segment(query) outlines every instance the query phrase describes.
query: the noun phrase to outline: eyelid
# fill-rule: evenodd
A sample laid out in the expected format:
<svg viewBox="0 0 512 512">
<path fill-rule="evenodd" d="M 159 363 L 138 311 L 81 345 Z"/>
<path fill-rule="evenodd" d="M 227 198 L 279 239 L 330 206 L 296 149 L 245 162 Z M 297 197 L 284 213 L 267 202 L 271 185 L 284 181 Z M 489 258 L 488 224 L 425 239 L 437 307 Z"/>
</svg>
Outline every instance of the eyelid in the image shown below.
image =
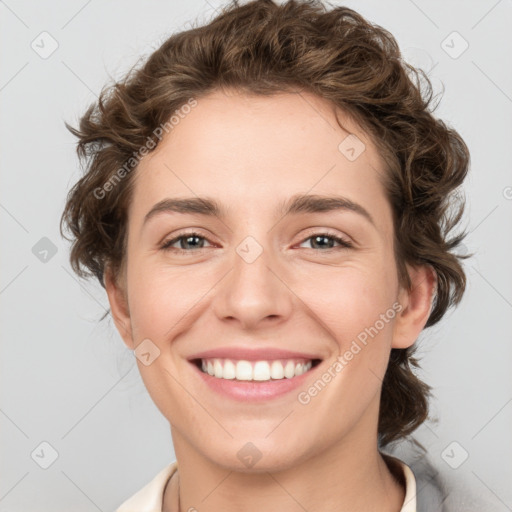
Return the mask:
<svg viewBox="0 0 512 512">
<path fill-rule="evenodd" d="M 204 235 L 200 232 L 200 228 L 188 228 L 192 230 L 190 231 L 179 232 L 170 237 L 168 236 L 164 237 L 162 241 L 158 245 L 159 248 L 163 250 L 169 249 L 174 249 L 178 251 L 191 252 L 197 252 L 203 248 L 201 248 L 195 251 L 186 251 L 180 248 L 171 248 L 172 245 L 178 241 L 183 238 L 195 236 L 205 239 L 210 245 L 215 245 L 215 243 L 211 241 L 209 237 Z"/>
<path fill-rule="evenodd" d="M 315 227 L 306 229 L 306 233 L 301 236 L 303 242 L 307 238 L 316 235 L 324 235 L 334 237 L 341 238 L 350 243 L 355 243 L 355 241 L 349 236 L 343 232 L 336 231 L 332 228 L 318 227 Z"/>
<path fill-rule="evenodd" d="M 162 238 L 158 244 L 159 245 L 163 244 L 177 238 L 185 236 L 190 236 L 195 235 L 200 236 L 210 241 L 213 237 L 208 234 L 207 231 L 203 228 L 192 226 L 189 227 L 176 230 L 178 231 L 167 234 Z"/>
<path fill-rule="evenodd" d="M 294 244 L 294 246 L 302 244 L 316 236 L 317 237 L 325 236 L 330 238 L 340 245 L 322 250 L 310 249 L 316 252 L 328 252 L 339 249 L 346 249 L 353 248 L 356 244 L 351 238 L 344 234 L 340 234 L 331 230 L 330 228 L 323 228 L 318 227 L 314 228 L 310 228 L 308 234 L 303 234 L 300 240 Z M 193 228 L 188 228 L 188 231 L 175 233 L 171 238 L 166 237 L 159 244 L 159 249 L 166 251 L 173 251 L 184 253 L 197 253 L 210 247 L 202 247 L 195 250 L 188 250 L 171 247 L 181 239 L 196 236 L 205 240 L 212 246 L 217 245 L 208 237 L 201 233 L 201 229 Z"/>
</svg>

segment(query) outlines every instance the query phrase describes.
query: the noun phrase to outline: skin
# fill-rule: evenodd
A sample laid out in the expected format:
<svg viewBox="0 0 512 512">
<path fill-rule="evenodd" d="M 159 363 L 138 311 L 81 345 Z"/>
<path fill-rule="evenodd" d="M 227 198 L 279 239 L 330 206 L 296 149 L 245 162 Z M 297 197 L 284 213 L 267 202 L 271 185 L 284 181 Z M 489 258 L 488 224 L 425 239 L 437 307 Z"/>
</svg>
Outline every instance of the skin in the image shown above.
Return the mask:
<svg viewBox="0 0 512 512">
<path fill-rule="evenodd" d="M 384 164 L 373 142 L 345 114 L 338 112 L 343 125 L 365 143 L 365 151 L 351 162 L 337 148 L 348 133 L 338 126 L 333 108 L 325 100 L 308 93 L 282 93 L 269 97 L 260 97 L 224 90 L 199 98 L 197 105 L 139 165 L 128 215 L 128 235 L 125 265 L 118 281 L 106 270 L 105 281 L 113 318 L 126 345 L 133 351 L 146 338 L 159 348 L 161 354 L 148 366 L 136 361 L 151 398 L 169 422 L 180 472 L 165 489 L 164 510 L 169 511 L 179 489 L 180 509 L 221 511 L 274 509 L 284 511 L 324 511 L 329 510 L 399 512 L 405 497 L 404 487 L 395 480 L 376 445 L 380 392 L 391 348 L 406 348 L 414 343 L 428 319 L 435 276 L 430 266 L 408 267 L 413 285 L 410 291 L 400 287 L 394 258 L 392 212 L 383 187 Z M 320 369 L 298 390 L 260 404 L 235 402 L 211 391 L 195 373 L 186 358 L 206 349 L 226 346 L 275 347 L 321 355 L 324 371 L 343 355 L 357 335 L 372 325 L 397 302 L 403 307 L 307 406 L 298 402 L 296 394 L 309 388 L 322 373 Z M 351 210 L 275 216 L 277 204 L 298 193 L 345 196 L 368 211 L 374 222 Z M 195 214 L 160 213 L 143 225 L 144 216 L 160 199 L 207 195 L 225 206 L 226 219 Z M 235 250 L 248 235 L 261 245 L 262 255 L 248 264 Z M 248 441 L 254 444 L 263 456 L 252 468 L 245 467 L 236 454 Z M 196 230 L 203 239 L 174 243 L 174 247 L 189 251 L 181 254 L 160 249 L 161 243 Z M 311 237 L 326 230 L 354 244 L 349 249 L 329 239 L 317 245 Z"/>
</svg>

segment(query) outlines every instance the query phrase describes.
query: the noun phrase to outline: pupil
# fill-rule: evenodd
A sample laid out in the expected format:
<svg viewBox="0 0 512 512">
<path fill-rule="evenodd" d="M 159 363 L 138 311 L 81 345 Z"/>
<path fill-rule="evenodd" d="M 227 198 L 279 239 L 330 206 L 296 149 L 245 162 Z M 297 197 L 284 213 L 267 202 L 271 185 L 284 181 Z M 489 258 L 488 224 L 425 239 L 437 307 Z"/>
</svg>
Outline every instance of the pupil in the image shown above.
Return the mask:
<svg viewBox="0 0 512 512">
<path fill-rule="evenodd" d="M 317 240 L 324 240 L 329 239 L 329 237 L 323 236 L 318 236 L 314 237 L 314 242 L 315 244 L 319 241 Z M 333 240 L 329 240 L 328 245 L 330 247 L 332 246 Z M 323 244 L 325 245 L 319 245 L 324 247 L 327 245 Z"/>
<path fill-rule="evenodd" d="M 190 236 L 185 238 L 184 241 L 186 245 L 187 243 L 187 246 L 190 242 L 190 240 L 194 240 L 195 238 L 196 242 L 199 238 L 200 237 L 193 235 L 195 236 Z M 192 245 L 194 245 L 193 243 Z"/>
</svg>

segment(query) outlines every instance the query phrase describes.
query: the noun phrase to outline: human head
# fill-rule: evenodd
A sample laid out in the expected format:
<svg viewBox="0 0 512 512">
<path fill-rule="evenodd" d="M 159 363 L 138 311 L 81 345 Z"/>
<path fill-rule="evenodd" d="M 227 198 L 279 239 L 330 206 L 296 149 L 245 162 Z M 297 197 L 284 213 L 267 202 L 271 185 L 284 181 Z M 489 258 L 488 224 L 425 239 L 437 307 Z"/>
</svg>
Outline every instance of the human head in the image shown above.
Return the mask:
<svg viewBox="0 0 512 512">
<path fill-rule="evenodd" d="M 62 220 L 72 234 L 71 264 L 79 275 L 94 275 L 103 287 L 106 269 L 121 283 L 125 268 L 127 244 L 127 215 L 135 185 L 142 147 L 150 153 L 158 148 L 164 127 L 170 122 L 178 132 L 180 115 L 213 91 L 234 89 L 253 96 L 267 97 L 284 92 L 310 93 L 329 102 L 372 139 L 386 167 L 382 178 L 393 216 L 393 246 L 399 283 L 408 290 L 412 285 L 406 266 L 430 266 L 438 277 L 436 295 L 426 326 L 433 325 L 441 319 L 448 307 L 461 299 L 465 285 L 464 272 L 453 250 L 463 237 L 450 235 L 462 213 L 462 203 L 456 204 L 454 193 L 463 182 L 469 163 L 469 153 L 461 137 L 432 115 L 430 108 L 432 94 L 428 78 L 423 74 L 425 93 L 420 90 L 420 73 L 403 61 L 394 38 L 386 30 L 371 24 L 350 8 L 338 7 L 327 12 L 319 2 L 289 2 L 279 5 L 264 0 L 228 7 L 208 25 L 173 35 L 137 70 L 103 92 L 97 104 L 91 106 L 82 118 L 78 130 L 71 129 L 79 138 L 79 154 L 88 161 L 87 174 L 71 189 Z M 417 378 L 410 367 L 416 364 L 412 346 L 392 349 L 382 388 L 378 429 L 381 446 L 413 432 L 427 418 L 429 387 Z"/>
</svg>

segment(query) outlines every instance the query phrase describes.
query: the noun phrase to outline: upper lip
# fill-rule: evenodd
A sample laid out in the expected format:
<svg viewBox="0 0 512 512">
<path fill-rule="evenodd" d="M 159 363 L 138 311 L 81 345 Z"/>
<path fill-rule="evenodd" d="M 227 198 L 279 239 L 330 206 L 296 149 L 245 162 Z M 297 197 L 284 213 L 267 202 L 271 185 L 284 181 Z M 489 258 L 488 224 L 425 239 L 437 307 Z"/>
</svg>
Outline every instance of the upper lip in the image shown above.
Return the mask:
<svg viewBox="0 0 512 512">
<path fill-rule="evenodd" d="M 197 359 L 214 359 L 212 358 L 255 361 L 264 360 L 291 359 L 304 359 L 309 360 L 322 359 L 316 354 L 311 354 L 274 348 L 275 347 L 263 348 L 227 347 L 219 347 L 221 348 L 212 349 L 200 352 L 188 358 L 191 361 Z"/>
</svg>

